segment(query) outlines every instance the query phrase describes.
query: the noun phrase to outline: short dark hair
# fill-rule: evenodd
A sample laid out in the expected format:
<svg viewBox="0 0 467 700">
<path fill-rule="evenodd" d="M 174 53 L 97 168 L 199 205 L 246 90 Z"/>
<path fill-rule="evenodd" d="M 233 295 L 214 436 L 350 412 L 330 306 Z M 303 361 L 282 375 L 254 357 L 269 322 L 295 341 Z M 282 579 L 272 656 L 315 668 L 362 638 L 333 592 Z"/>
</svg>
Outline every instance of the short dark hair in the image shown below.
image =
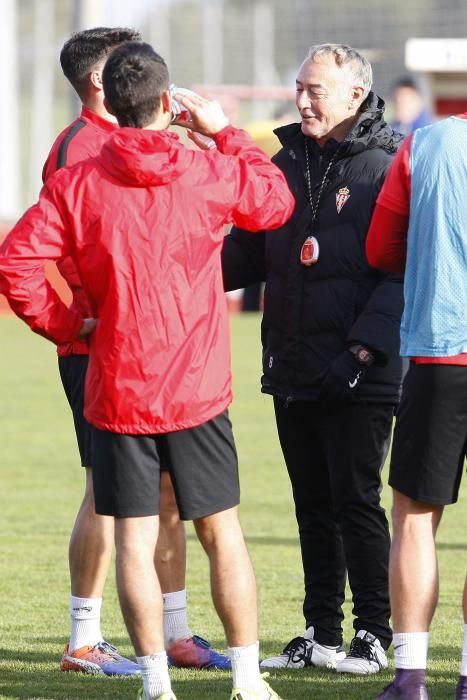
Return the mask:
<svg viewBox="0 0 467 700">
<path fill-rule="evenodd" d="M 139 42 L 126 42 L 114 50 L 106 61 L 103 72 L 103 84 L 105 96 L 120 126 L 143 128 L 153 121 L 155 112 L 159 109 L 162 92 L 169 88 L 169 73 L 164 59 L 156 53 L 150 44 Z"/>
<path fill-rule="evenodd" d="M 413 77 L 409 76 L 402 76 L 395 81 L 394 81 L 390 90 L 394 91 L 399 88 L 408 88 L 420 94 L 420 89 L 416 81 Z"/>
<path fill-rule="evenodd" d="M 88 75 L 97 64 L 106 59 L 114 48 L 126 41 L 137 41 L 142 39 L 140 32 L 134 29 L 117 27 L 112 28 L 106 27 L 97 27 L 74 33 L 63 45 L 60 55 L 60 62 L 63 72 L 81 98 L 85 97 L 88 87 Z"/>
</svg>

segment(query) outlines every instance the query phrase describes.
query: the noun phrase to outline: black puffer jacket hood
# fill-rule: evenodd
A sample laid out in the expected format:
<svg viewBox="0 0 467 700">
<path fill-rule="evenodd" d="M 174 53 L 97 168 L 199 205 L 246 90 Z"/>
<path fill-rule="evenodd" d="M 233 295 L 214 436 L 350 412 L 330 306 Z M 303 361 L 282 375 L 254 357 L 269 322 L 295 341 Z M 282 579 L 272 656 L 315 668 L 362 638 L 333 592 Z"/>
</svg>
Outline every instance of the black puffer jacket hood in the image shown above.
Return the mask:
<svg viewBox="0 0 467 700">
<path fill-rule="evenodd" d="M 357 120 L 343 142 L 328 141 L 322 150 L 310 138 L 312 197 L 315 202 L 330 159 L 332 163 L 323 187 L 316 218 L 313 222 L 306 182 L 305 138 L 299 124 L 290 124 L 275 131 L 283 147 L 272 160 L 283 170 L 296 201 L 296 209 L 291 219 L 280 229 L 256 235 L 234 228 L 224 242 L 223 266 L 226 289 L 242 287 L 260 279 L 266 280 L 262 328 L 263 360 L 262 390 L 288 400 L 314 400 L 318 398 L 321 383 L 334 359 L 353 344 L 364 344 L 376 352 L 377 362 L 369 370 L 354 401 L 398 402 L 402 363 L 399 358 L 399 328 L 403 305 L 402 277 L 383 274 L 369 267 L 365 253 L 365 240 L 376 199 L 393 156 L 404 138 L 384 122 L 384 102 L 373 93 L 369 93 Z M 304 241 L 311 233 L 318 239 L 320 250 L 318 262 L 309 268 L 300 264 L 300 252 Z"/>
</svg>

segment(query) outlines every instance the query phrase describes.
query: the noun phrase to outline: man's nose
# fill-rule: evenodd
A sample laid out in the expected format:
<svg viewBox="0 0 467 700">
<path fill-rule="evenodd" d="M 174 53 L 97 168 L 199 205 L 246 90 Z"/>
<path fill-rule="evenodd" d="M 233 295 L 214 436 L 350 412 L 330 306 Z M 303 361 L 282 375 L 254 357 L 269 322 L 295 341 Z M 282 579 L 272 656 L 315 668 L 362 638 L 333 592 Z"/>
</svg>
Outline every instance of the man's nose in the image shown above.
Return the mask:
<svg viewBox="0 0 467 700">
<path fill-rule="evenodd" d="M 298 92 L 296 99 L 296 103 L 297 107 L 300 111 L 306 107 L 310 107 L 310 100 L 306 92 L 307 91 L 303 91 L 299 93 Z"/>
</svg>

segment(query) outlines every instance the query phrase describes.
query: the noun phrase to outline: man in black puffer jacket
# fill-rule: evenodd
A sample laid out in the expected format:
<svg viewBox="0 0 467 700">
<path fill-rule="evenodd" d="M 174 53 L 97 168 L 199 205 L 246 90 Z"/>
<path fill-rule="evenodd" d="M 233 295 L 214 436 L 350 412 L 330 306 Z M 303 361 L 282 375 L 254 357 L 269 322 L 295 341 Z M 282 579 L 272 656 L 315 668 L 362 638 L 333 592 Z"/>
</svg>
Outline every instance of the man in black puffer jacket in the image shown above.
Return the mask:
<svg viewBox="0 0 467 700">
<path fill-rule="evenodd" d="M 384 102 L 371 91 L 372 73 L 370 64 L 361 54 L 345 45 L 324 44 L 312 47 L 298 73 L 296 102 L 302 121 L 275 130 L 283 147 L 273 160 L 282 169 L 296 198 L 295 214 L 281 229 L 256 235 L 236 228 L 226 237 L 223 252 L 225 289 L 244 287 L 259 280 L 266 281 L 262 327 L 263 361 L 262 391 L 273 396 L 279 438 L 292 485 L 299 531 L 305 583 L 305 634 L 292 640 L 279 655 L 263 661 L 262 667 L 301 668 L 305 666 L 324 666 L 351 673 L 375 673 L 387 666 L 386 651 L 391 642 L 388 578 L 389 533 L 385 513 L 380 504 L 381 470 L 389 445 L 394 408 L 398 401 L 401 378 L 399 351 L 399 328 L 403 302 L 402 278 L 379 273 L 368 265 L 365 254 L 365 240 L 375 202 L 389 166 L 402 138 L 383 121 Z M 347 571 L 352 592 L 355 635 L 346 658 L 343 646 L 342 613 Z"/>
</svg>

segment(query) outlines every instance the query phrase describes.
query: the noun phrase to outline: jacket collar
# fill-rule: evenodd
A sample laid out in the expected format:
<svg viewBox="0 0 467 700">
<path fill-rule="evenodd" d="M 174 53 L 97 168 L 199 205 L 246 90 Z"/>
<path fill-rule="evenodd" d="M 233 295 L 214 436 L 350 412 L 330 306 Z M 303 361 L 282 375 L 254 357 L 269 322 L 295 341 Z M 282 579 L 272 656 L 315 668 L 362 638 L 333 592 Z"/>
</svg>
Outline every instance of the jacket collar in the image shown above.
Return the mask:
<svg viewBox="0 0 467 700">
<path fill-rule="evenodd" d="M 81 118 L 91 123 L 99 129 L 108 133 L 112 133 L 118 128 L 119 128 L 117 123 L 108 120 L 102 117 L 95 112 L 89 108 L 83 105 L 81 112 Z"/>
</svg>

